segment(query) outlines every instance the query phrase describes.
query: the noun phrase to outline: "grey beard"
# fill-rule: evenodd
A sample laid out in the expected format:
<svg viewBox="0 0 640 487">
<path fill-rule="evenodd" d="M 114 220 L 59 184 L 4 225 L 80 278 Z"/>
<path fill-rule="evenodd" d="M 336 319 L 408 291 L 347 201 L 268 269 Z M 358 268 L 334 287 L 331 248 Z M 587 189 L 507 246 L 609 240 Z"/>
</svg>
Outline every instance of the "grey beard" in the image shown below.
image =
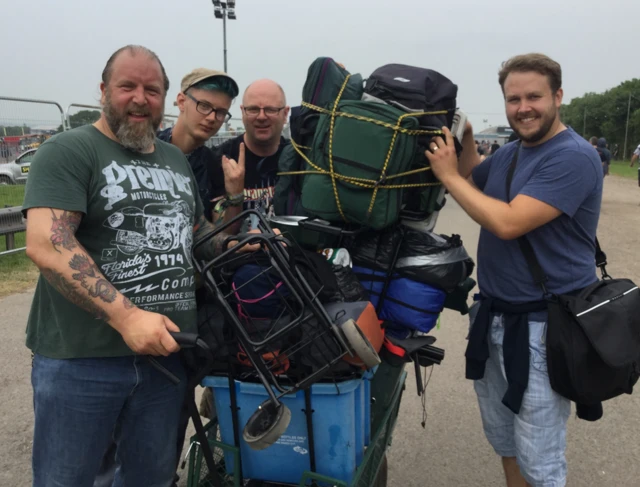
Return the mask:
<svg viewBox="0 0 640 487">
<path fill-rule="evenodd" d="M 134 152 L 145 152 L 154 144 L 156 132 L 162 121 L 162 117 L 151 119 L 148 123 L 138 126 L 130 124 L 126 118 L 126 114 L 122 116 L 115 111 L 112 106 L 110 98 L 108 95 L 103 109 L 107 123 L 114 134 L 122 146 Z"/>
<path fill-rule="evenodd" d="M 121 144 L 128 149 L 135 152 L 143 152 L 148 150 L 154 143 L 156 130 L 151 126 L 145 127 L 145 130 L 139 133 L 128 124 L 124 123 L 119 126 L 115 134 Z"/>
</svg>

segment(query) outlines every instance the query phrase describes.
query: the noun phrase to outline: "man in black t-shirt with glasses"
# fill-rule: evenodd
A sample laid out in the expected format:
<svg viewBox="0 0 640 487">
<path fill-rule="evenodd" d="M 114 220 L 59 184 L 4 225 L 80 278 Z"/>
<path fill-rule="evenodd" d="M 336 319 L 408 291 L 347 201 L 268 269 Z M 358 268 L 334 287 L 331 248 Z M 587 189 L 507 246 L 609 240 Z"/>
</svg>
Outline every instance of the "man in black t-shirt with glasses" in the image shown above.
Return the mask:
<svg viewBox="0 0 640 487">
<path fill-rule="evenodd" d="M 254 208 L 269 216 L 272 211 L 272 201 L 274 188 L 277 178 L 278 162 L 282 149 L 288 142 L 282 136 L 282 131 L 288 117 L 290 108 L 287 104 L 285 94 L 281 86 L 271 80 L 263 79 L 254 82 L 245 90 L 241 107 L 243 123 L 246 133 L 224 143 L 216 149 L 213 166 L 210 172 L 214 210 L 214 221 L 228 221 L 245 209 Z M 239 162 L 244 159 L 245 172 L 244 183 L 226 178 L 222 168 L 223 159 L 231 159 Z M 240 223 L 231 232 L 240 230 Z M 255 222 L 248 222 L 251 227 L 255 227 Z"/>
</svg>

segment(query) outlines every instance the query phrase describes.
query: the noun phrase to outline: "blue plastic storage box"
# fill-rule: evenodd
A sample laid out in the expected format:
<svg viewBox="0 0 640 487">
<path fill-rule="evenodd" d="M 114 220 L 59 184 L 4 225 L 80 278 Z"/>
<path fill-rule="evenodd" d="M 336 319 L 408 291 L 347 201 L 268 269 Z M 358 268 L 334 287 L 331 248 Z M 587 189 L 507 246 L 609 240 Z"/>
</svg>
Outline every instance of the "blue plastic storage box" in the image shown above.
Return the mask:
<svg viewBox="0 0 640 487">
<path fill-rule="evenodd" d="M 363 376 L 363 382 L 364 406 L 364 415 L 365 419 L 364 424 L 364 443 L 365 447 L 368 447 L 370 443 L 371 429 L 371 382 L 378 368 L 378 365 L 372 369 L 365 372 Z"/>
<path fill-rule="evenodd" d="M 313 426 L 316 457 L 316 469 L 318 473 L 350 483 L 363 457 L 367 427 L 370 423 L 370 393 L 363 378 L 336 383 L 319 383 L 311 386 L 311 400 L 313 412 Z M 268 395 L 262 384 L 235 381 L 238 406 L 240 449 L 243 477 L 250 479 L 298 484 L 304 472 L 310 470 L 309 446 L 305 413 L 304 391 L 286 395 L 280 400 L 291 410 L 292 416 L 289 427 L 277 442 L 265 450 L 257 451 L 251 449 L 242 439 L 242 431 L 247 421 Z M 222 442 L 234 445 L 233 424 L 230 403 L 229 378 L 209 376 L 203 380 L 202 385 L 213 389 Z M 233 473 L 233 456 L 225 453 L 225 462 L 228 473 Z"/>
</svg>

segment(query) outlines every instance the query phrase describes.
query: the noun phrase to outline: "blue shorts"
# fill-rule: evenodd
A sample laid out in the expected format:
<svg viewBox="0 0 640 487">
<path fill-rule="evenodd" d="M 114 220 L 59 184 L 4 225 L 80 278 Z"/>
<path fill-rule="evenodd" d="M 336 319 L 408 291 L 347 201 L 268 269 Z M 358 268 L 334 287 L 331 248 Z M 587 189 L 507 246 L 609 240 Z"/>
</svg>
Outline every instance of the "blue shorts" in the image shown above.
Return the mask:
<svg viewBox="0 0 640 487">
<path fill-rule="evenodd" d="M 507 388 L 502 345 L 504 334 L 504 324 L 502 315 L 494 315 L 492 321 L 489 340 L 490 357 L 487 361 L 484 378 L 473 383 L 478 398 L 485 435 L 497 454 L 503 457 L 516 457 L 521 472 L 528 483 L 533 487 L 554 487 L 565 486 L 567 471 L 565 455 L 566 443 L 566 426 L 571 410 L 571 402 L 551 390 L 547 369 L 545 340 L 546 322 L 534 321 L 529 322 L 530 334 L 530 368 L 528 385 L 519 414 L 515 414 L 501 402 Z"/>
</svg>

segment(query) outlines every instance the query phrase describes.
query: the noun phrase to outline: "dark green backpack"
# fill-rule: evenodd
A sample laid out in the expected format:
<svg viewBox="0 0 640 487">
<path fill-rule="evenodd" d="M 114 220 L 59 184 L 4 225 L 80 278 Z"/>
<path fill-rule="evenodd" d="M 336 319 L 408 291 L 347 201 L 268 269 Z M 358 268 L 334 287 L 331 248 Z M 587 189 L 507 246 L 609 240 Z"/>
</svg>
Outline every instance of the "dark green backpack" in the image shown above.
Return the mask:
<svg viewBox="0 0 640 487">
<path fill-rule="evenodd" d="M 429 169 L 423 147 L 418 146 L 419 135 L 417 119 L 388 104 L 361 100 L 363 95 L 363 80 L 359 74 L 352 74 L 330 58 L 318 58 L 310 65 L 303 91 L 303 104 L 292 109 L 290 124 L 293 144 L 282 153 L 279 163 L 279 179 L 275 188 L 274 208 L 277 215 L 317 216 L 338 223 L 351 223 L 376 229 L 383 228 L 396 222 L 402 209 L 404 217 L 423 219 L 437 209 L 440 184 Z M 337 100 L 339 105 L 332 130 L 330 113 Z"/>
<path fill-rule="evenodd" d="M 330 108 L 338 96 L 343 84 L 347 81 L 341 96 L 341 100 L 360 100 L 363 94 L 363 80 L 361 75 L 357 74 L 352 75 L 342 66 L 329 57 L 319 57 L 310 65 L 302 94 L 303 102 L 323 108 Z M 289 173 L 302 171 L 304 167 L 304 161 L 293 146 L 286 146 L 280 157 L 278 167 L 278 179 L 274 191 L 274 210 L 276 215 L 312 216 L 309 212 L 305 211 L 300 202 L 301 191 L 303 176 Z M 319 112 L 308 107 L 301 106 L 292 108 L 290 123 L 292 140 L 299 146 L 299 150 L 307 154 L 314 138 L 316 127 L 321 116 Z"/>
<path fill-rule="evenodd" d="M 329 221 L 353 223 L 375 229 L 387 227 L 397 221 L 401 210 L 403 198 L 402 185 L 406 183 L 406 177 L 400 176 L 409 170 L 416 154 L 417 137 L 410 132 L 419 126 L 416 118 L 406 116 L 404 112 L 389 105 L 362 101 L 339 101 L 337 110 L 343 114 L 335 117 L 334 123 L 330 114 L 323 113 L 319 118 L 310 152 L 305 164 L 306 174 L 303 181 L 301 203 L 306 211 Z"/>
</svg>

